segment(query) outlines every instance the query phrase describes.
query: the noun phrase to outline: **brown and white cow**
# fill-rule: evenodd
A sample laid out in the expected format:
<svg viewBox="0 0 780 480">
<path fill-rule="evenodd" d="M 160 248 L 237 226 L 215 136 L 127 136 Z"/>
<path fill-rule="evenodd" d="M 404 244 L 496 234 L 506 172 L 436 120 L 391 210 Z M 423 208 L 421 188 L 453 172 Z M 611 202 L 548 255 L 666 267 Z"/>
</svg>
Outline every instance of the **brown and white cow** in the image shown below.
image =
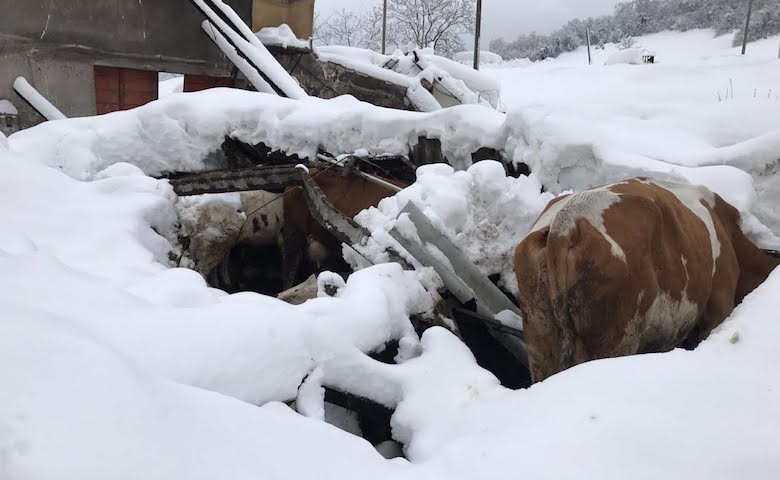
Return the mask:
<svg viewBox="0 0 780 480">
<path fill-rule="evenodd" d="M 577 364 L 594 359 L 669 350 L 679 346 L 694 347 L 729 315 L 736 304 L 765 280 L 779 262 L 758 249 L 741 231 L 739 211 L 706 188 L 642 179 L 632 180 L 557 198 L 548 205 L 528 235 L 516 249 L 514 262 L 519 289 L 519 301 L 525 317 L 524 327 L 533 379 L 537 381 Z"/>
</svg>

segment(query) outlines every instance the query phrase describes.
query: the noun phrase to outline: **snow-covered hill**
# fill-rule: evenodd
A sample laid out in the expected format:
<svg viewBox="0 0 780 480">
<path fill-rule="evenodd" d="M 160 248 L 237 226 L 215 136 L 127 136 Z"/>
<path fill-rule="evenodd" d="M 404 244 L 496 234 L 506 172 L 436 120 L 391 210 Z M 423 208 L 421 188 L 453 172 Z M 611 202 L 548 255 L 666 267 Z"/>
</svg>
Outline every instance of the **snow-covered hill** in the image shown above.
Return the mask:
<svg viewBox="0 0 780 480">
<path fill-rule="evenodd" d="M 656 52 L 655 65 L 604 65 L 605 60 L 618 49 L 616 45 L 607 45 L 604 50 L 594 50 L 593 65 L 588 66 L 585 48 L 539 63 L 510 62 L 503 68 L 487 68 L 502 81 L 502 100 L 516 122 L 521 124 L 516 139 L 515 160 L 530 163 L 546 185 L 558 183 L 561 188 L 582 188 L 633 174 L 669 171 L 720 191 L 736 204 L 753 202 L 751 187 L 734 175 L 722 176 L 714 171 L 694 167 L 732 165 L 751 175 L 758 202 L 755 213 L 776 232 L 780 232 L 780 181 L 775 173 L 780 167 L 780 62 L 777 58 L 780 36 L 750 43 L 746 57 L 730 46 L 731 36 L 715 37 L 711 29 L 685 32 L 666 32 L 637 38 L 637 45 Z"/>
</svg>

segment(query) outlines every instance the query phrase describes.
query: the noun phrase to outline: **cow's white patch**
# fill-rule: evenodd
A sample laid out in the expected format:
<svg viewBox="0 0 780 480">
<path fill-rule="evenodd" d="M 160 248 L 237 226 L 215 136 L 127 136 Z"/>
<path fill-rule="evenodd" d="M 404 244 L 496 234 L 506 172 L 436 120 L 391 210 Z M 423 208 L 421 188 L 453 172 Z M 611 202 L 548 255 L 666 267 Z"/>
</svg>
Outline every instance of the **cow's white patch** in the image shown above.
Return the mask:
<svg viewBox="0 0 780 480">
<path fill-rule="evenodd" d="M 699 316 L 699 306 L 688 298 L 687 293 L 683 290 L 681 300 L 675 300 L 668 292 L 659 291 L 648 310 L 642 316 L 637 310 L 632 323 L 634 332 L 638 334 L 643 331 L 645 335 L 651 335 L 658 338 L 666 338 L 676 342 L 681 341 L 684 334 L 692 329 Z"/>
<path fill-rule="evenodd" d="M 717 260 L 720 255 L 721 246 L 715 228 L 714 222 L 710 210 L 701 202 L 706 202 L 710 208 L 714 208 L 715 202 L 714 194 L 707 188 L 698 186 L 677 184 L 658 180 L 650 180 L 646 183 L 652 183 L 671 192 L 690 210 L 703 221 L 707 229 L 710 238 L 713 263 L 712 270 L 714 275 Z"/>
<path fill-rule="evenodd" d="M 573 194 L 550 207 L 537 221 L 531 232 L 539 231 L 549 225 L 551 235 L 568 236 L 574 228 L 577 220 L 584 219 L 590 223 L 607 241 L 610 245 L 612 254 L 625 262 L 626 258 L 622 248 L 607 232 L 603 216 L 604 212 L 611 206 L 620 202 L 620 195 L 610 190 L 611 185 Z"/>
</svg>

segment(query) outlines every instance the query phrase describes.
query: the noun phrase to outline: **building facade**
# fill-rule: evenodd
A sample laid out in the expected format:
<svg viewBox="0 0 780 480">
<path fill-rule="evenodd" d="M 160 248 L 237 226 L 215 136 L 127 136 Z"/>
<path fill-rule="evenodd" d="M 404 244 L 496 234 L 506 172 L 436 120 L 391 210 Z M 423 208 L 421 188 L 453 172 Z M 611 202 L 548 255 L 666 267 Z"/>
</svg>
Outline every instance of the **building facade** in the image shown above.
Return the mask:
<svg viewBox="0 0 780 480">
<path fill-rule="evenodd" d="M 158 94 L 158 72 L 185 74 L 185 91 L 193 91 L 214 86 L 231 86 L 235 78 L 233 67 L 201 30 L 202 15 L 189 0 L 72 0 L 57 2 L 46 0 L 0 0 L 0 79 L 0 99 L 10 100 L 18 110 L 18 126 L 23 129 L 45 120 L 12 89 L 16 77 L 23 76 L 68 117 L 85 116 L 132 108 L 156 99 Z M 290 22 L 300 38 L 310 35 L 314 0 L 225 0 L 241 17 L 256 30 L 264 26 Z"/>
</svg>

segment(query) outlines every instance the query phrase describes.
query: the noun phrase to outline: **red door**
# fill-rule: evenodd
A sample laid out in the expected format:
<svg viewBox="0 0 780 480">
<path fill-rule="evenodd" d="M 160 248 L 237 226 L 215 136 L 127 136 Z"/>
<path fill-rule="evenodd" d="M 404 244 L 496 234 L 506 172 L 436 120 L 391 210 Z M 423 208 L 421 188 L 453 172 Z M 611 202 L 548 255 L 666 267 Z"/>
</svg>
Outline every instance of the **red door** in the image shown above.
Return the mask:
<svg viewBox="0 0 780 480">
<path fill-rule="evenodd" d="M 202 75 L 192 75 L 189 74 L 185 75 L 183 92 L 194 92 L 217 87 L 234 87 L 234 82 L 233 78 L 227 77 L 214 77 Z"/>
<path fill-rule="evenodd" d="M 120 110 L 126 110 L 146 104 L 158 98 L 158 72 L 123 68 L 109 67 L 95 65 L 94 70 L 95 82 L 96 110 L 97 114 L 102 114 Z"/>
</svg>

